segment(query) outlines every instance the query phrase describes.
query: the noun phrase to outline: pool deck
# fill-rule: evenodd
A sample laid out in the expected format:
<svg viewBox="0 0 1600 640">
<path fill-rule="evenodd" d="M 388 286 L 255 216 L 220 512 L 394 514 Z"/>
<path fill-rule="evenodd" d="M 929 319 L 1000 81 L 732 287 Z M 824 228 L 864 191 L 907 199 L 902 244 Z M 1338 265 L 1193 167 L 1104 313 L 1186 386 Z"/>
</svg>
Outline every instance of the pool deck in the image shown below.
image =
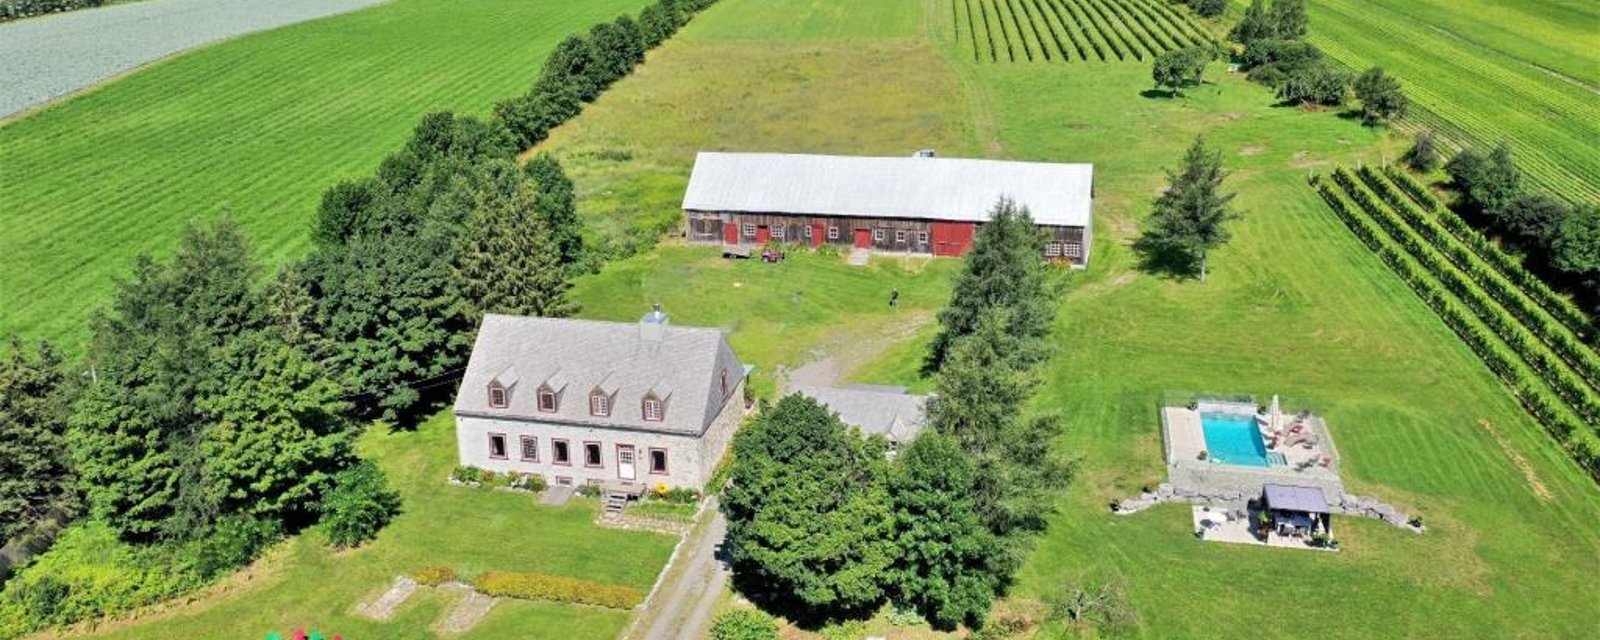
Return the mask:
<svg viewBox="0 0 1600 640">
<path fill-rule="evenodd" d="M 1321 489 L 1330 502 L 1339 502 L 1344 492 L 1338 469 L 1338 456 L 1325 424 L 1319 417 L 1309 416 L 1305 421 L 1306 428 L 1315 436 L 1315 443 L 1307 449 L 1304 445 L 1269 447 L 1268 452 L 1282 454 L 1286 463 L 1264 468 L 1225 464 L 1201 459 L 1200 455 L 1206 448 L 1200 411 L 1182 407 L 1163 407 L 1161 411 L 1164 438 L 1170 483 L 1180 491 L 1203 495 L 1231 494 L 1236 492 L 1245 496 L 1259 495 L 1263 485 L 1273 483 L 1309 486 Z M 1282 417 L 1285 425 L 1295 420 L 1292 414 Z M 1325 458 L 1331 461 L 1325 466 L 1318 464 Z"/>
<path fill-rule="evenodd" d="M 1337 550 L 1329 548 L 1312 546 L 1305 539 L 1269 533 L 1265 541 L 1258 539 L 1251 530 L 1251 524 L 1245 520 L 1231 518 L 1226 521 L 1208 526 L 1204 522 L 1210 508 L 1202 506 L 1193 506 L 1192 513 L 1194 528 L 1201 540 L 1209 541 L 1293 549 L 1299 549 L 1332 552 Z"/>
</svg>

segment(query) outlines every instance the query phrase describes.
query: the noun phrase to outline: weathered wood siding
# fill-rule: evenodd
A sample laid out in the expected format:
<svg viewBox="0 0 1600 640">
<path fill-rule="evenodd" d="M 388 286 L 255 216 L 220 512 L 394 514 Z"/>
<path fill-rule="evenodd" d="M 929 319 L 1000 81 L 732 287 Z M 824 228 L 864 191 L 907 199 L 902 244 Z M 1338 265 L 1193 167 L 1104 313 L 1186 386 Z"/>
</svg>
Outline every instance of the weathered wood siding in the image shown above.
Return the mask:
<svg viewBox="0 0 1600 640">
<path fill-rule="evenodd" d="M 969 247 L 977 224 L 916 219 L 715 212 L 688 210 L 686 237 L 692 243 L 758 245 L 764 237 L 767 241 L 818 246 L 826 244 L 842 248 L 854 248 L 857 230 L 867 230 L 868 248 L 874 251 L 947 255 L 961 255 Z M 1062 226 L 1042 226 L 1050 241 L 1042 250 L 1048 258 L 1082 266 L 1087 260 L 1087 235 L 1082 227 Z"/>
</svg>

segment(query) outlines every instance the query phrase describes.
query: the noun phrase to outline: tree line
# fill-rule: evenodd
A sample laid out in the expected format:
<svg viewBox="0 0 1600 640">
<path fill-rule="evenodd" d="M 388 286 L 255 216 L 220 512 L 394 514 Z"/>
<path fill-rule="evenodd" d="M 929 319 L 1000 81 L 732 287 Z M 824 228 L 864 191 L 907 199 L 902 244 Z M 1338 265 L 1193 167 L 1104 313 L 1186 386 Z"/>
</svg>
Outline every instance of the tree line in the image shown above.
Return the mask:
<svg viewBox="0 0 1600 640">
<path fill-rule="evenodd" d="M 1037 368 L 1049 358 L 1046 337 L 1053 322 L 1054 295 L 1040 251 L 1044 240 L 1026 210 L 1002 200 L 976 235 L 928 358 L 937 391 L 928 403 L 925 431 L 891 458 L 883 436 L 863 437 L 817 401 L 796 393 L 780 400 L 734 437 L 731 478 L 722 495 L 736 588 L 755 602 L 805 624 L 868 616 L 887 602 L 918 613 L 936 628 L 981 627 L 994 600 L 1007 592 L 1030 542 L 1042 529 L 1073 474 L 1073 465 L 1051 451 L 1061 426 L 1055 414 L 1030 415 L 1028 404 L 1039 385 Z"/>
<path fill-rule="evenodd" d="M 1270 5 L 1263 0 L 1253 0 L 1229 34 L 1229 38 L 1244 47 L 1237 60 L 1250 79 L 1273 88 L 1278 99 L 1288 104 L 1317 105 L 1329 107 L 1343 107 L 1353 96 L 1359 104 L 1358 112 L 1367 124 L 1380 124 L 1403 116 L 1410 105 L 1398 80 L 1379 67 L 1373 67 L 1356 76 L 1331 61 L 1316 47 L 1305 40 L 1309 27 L 1305 0 L 1272 0 Z"/>
<path fill-rule="evenodd" d="M 555 157 L 543 153 L 520 166 L 516 154 L 533 142 L 516 118 L 533 114 L 545 130 L 578 114 L 576 107 L 547 111 L 538 104 L 483 119 L 442 112 L 425 115 L 403 147 L 387 156 L 372 175 L 339 182 L 324 193 L 312 224 L 310 254 L 271 273 L 252 256 L 248 238 L 229 217 L 187 230 L 168 261 L 142 255 L 92 322 L 92 342 L 82 362 L 68 365 L 53 346 L 12 343 L 0 360 L 0 539 L 20 534 L 47 512 L 62 510 L 164 559 L 155 561 L 204 580 L 250 561 L 267 543 L 318 524 L 334 545 L 351 546 L 370 539 L 402 506 L 378 467 L 357 458 L 352 446 L 362 424 L 376 419 L 404 429 L 447 397 L 468 356 L 476 323 L 488 312 L 562 317 L 576 310 L 567 293 L 571 276 L 589 267 L 572 183 Z M 591 100 L 710 1 L 659 0 L 634 19 L 627 16 L 567 40 L 542 69 L 530 95 L 547 95 L 565 82 L 581 101 Z M 0 593 L 0 609 L 16 632 L 69 621 L 107 607 L 70 599 L 98 597 L 26 570 Z M 590 62 L 573 66 L 574 54 Z"/>
</svg>

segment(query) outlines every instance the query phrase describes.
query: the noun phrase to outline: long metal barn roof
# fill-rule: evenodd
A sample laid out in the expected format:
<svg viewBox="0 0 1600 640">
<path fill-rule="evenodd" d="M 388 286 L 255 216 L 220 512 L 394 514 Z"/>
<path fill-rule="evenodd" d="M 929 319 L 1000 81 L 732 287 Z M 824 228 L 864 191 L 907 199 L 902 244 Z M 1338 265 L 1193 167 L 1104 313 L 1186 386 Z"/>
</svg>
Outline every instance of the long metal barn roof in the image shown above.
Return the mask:
<svg viewBox="0 0 1600 640">
<path fill-rule="evenodd" d="M 924 219 L 983 222 L 1003 195 L 1028 208 L 1037 224 L 1065 226 L 1088 226 L 1090 218 L 1093 165 L 926 157 L 864 157 L 793 154 L 700 152 L 697 157 L 682 206 L 685 210 Z"/>
</svg>

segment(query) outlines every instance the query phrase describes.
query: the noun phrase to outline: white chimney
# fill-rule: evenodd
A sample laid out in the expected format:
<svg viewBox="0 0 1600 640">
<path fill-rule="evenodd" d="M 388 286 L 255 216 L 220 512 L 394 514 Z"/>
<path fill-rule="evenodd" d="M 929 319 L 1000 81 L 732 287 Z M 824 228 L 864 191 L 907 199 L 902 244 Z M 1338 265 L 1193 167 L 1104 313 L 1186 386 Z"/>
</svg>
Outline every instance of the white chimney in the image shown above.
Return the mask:
<svg viewBox="0 0 1600 640">
<path fill-rule="evenodd" d="M 659 344 L 664 339 L 664 335 L 668 322 L 668 315 L 663 311 L 660 302 L 653 304 L 653 310 L 642 316 L 639 323 L 641 342 Z"/>
</svg>

